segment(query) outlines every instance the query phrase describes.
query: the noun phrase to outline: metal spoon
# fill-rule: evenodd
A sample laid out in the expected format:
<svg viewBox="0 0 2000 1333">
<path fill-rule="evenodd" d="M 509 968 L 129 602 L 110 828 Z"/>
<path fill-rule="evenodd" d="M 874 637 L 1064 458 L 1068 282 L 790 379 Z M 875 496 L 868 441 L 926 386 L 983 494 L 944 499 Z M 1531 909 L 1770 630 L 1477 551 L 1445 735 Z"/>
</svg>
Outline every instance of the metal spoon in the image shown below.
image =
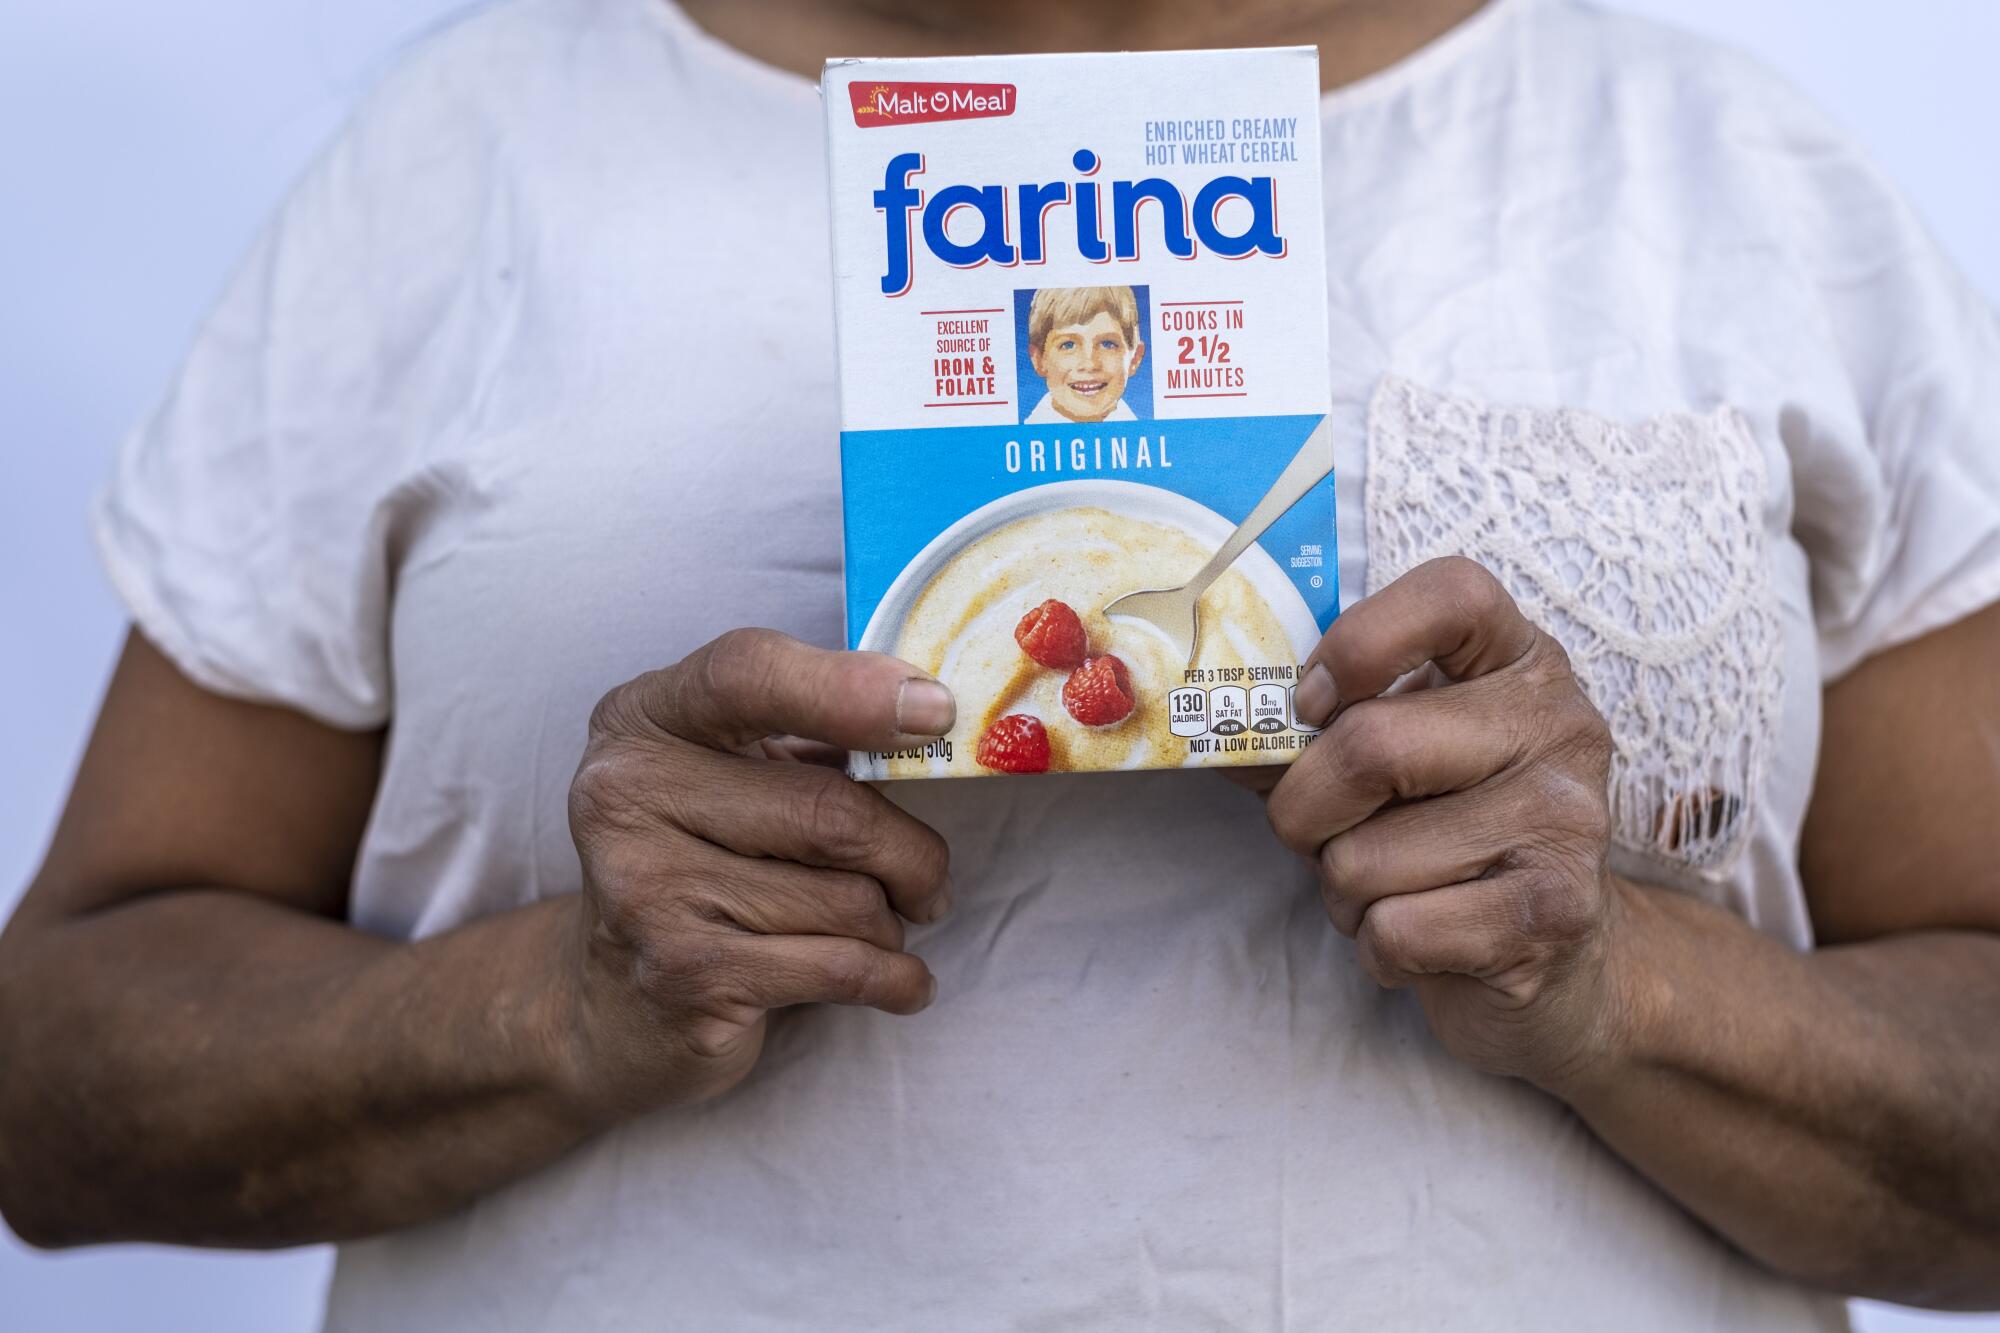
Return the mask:
<svg viewBox="0 0 2000 1333">
<path fill-rule="evenodd" d="M 1218 551 L 1190 581 L 1180 587 L 1134 591 L 1116 598 L 1105 607 L 1103 615 L 1129 617 L 1148 623 L 1166 635 L 1178 652 L 1184 649 L 1189 667 L 1195 662 L 1200 626 L 1198 603 L 1203 594 L 1264 531 L 1334 469 L 1334 449 L 1328 420 L 1324 417 L 1256 506 Z"/>
</svg>

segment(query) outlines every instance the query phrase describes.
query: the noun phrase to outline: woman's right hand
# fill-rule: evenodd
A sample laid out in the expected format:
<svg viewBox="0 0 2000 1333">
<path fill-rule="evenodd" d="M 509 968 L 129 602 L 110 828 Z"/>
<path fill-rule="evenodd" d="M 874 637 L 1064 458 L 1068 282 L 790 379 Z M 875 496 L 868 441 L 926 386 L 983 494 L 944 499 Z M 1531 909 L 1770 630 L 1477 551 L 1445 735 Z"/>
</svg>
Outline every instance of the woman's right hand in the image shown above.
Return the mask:
<svg viewBox="0 0 2000 1333">
<path fill-rule="evenodd" d="M 920 745 L 950 729 L 956 711 L 948 689 L 914 667 L 882 654 L 820 651 L 769 629 L 727 632 L 676 664 L 617 686 L 597 704 L 569 800 L 569 820 L 583 868 L 583 889 L 566 972 L 573 982 L 565 1007 L 570 1066 L 580 1096 L 613 1116 L 711 1097 L 738 1083 L 758 1058 L 770 1009 L 811 1002 L 867 1005 L 897 1014 L 913 1014 L 931 1003 L 937 984 L 923 961 L 903 950 L 904 921 L 931 922 L 949 906 L 948 849 L 941 835 L 844 772 L 789 757 L 807 747 L 770 742 L 783 735 L 842 749 L 881 750 Z"/>
</svg>

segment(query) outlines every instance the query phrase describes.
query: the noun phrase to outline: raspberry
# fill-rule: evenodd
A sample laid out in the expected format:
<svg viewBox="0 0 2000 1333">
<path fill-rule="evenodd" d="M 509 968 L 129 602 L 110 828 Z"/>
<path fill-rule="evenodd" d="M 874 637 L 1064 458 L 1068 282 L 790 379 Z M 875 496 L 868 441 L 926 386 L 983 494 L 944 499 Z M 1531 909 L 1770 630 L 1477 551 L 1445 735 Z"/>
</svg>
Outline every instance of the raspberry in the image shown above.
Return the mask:
<svg viewBox="0 0 2000 1333">
<path fill-rule="evenodd" d="M 1024 714 L 1013 714 L 1002 717 L 992 724 L 978 743 L 976 761 L 986 768 L 1009 773 L 1034 773 L 1048 771 L 1051 759 L 1050 742 L 1040 719 Z"/>
<path fill-rule="evenodd" d="M 1069 677 L 1062 688 L 1062 702 L 1073 718 L 1087 726 L 1104 726 L 1119 722 L 1129 715 L 1136 705 L 1127 668 L 1117 656 L 1106 654 L 1086 659 Z"/>
<path fill-rule="evenodd" d="M 1084 661 L 1088 646 L 1082 622 L 1075 611 L 1061 600 L 1049 599 L 1027 613 L 1018 623 L 1014 633 L 1017 643 L 1029 657 L 1044 667 L 1063 670 L 1075 668 Z"/>
</svg>

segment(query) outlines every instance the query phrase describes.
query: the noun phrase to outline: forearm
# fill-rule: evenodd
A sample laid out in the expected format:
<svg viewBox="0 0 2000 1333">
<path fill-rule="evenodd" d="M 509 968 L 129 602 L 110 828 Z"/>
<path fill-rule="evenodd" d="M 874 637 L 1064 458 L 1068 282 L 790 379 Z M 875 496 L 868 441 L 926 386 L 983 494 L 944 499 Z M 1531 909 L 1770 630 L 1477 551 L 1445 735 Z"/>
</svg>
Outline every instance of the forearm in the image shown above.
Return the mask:
<svg viewBox="0 0 2000 1333">
<path fill-rule="evenodd" d="M 1936 931 L 1799 955 L 1717 909 L 1678 894 L 1626 885 L 1614 970 L 1621 1000 L 1612 1019 L 1614 1053 L 1569 1086 L 1555 1088 L 1607 1143 L 1700 1218 L 1760 1261 L 1791 1276 L 1842 1291 L 1943 1307 L 1977 1308 L 2000 1303 L 2000 936 Z"/>
<path fill-rule="evenodd" d="M 276 1246 L 370 1234 L 431 1218 L 551 1158 L 600 1126 L 601 1116 L 580 1106 L 565 1061 L 561 979 L 575 901 L 558 899 L 497 916 L 423 942 L 395 943 L 239 894 L 189 890 L 142 897 L 99 913 L 41 926 L 33 950 L 15 950 L 0 977 L 0 1178 L 8 1220 L 30 1240 L 49 1245 L 136 1238 L 197 1245 Z"/>
</svg>

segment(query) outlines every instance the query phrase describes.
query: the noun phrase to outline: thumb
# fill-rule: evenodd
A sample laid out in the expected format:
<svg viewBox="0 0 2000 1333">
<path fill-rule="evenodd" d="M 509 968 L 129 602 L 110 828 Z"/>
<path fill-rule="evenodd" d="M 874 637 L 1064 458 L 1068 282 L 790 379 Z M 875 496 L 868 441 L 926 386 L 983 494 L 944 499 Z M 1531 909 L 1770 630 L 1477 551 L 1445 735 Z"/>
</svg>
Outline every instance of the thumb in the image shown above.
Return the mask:
<svg viewBox="0 0 2000 1333">
<path fill-rule="evenodd" d="M 649 725 L 692 742 L 723 750 L 736 750 L 772 735 L 787 734 L 852 750 L 885 750 L 919 745 L 948 731 L 955 720 L 955 702 L 949 690 L 926 672 L 885 654 L 821 650 L 771 629 L 738 629 L 718 637 L 673 666 L 641 676 L 628 685 L 629 700 Z"/>
</svg>

